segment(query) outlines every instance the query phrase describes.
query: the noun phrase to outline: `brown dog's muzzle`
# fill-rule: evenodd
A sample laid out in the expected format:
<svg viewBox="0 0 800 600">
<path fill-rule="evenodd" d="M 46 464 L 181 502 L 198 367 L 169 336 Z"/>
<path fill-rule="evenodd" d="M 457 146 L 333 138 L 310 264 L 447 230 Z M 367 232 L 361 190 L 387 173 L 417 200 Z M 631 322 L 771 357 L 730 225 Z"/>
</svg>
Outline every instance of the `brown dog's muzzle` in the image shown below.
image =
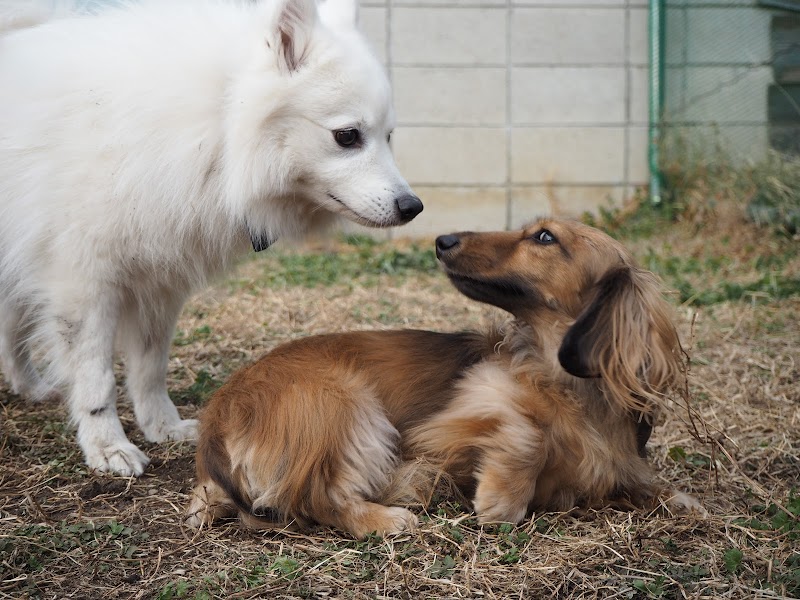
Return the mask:
<svg viewBox="0 0 800 600">
<path fill-rule="evenodd" d="M 435 242 L 436 254 L 437 258 L 441 260 L 446 253 L 460 244 L 460 239 L 458 234 L 449 234 L 437 237 Z"/>
</svg>

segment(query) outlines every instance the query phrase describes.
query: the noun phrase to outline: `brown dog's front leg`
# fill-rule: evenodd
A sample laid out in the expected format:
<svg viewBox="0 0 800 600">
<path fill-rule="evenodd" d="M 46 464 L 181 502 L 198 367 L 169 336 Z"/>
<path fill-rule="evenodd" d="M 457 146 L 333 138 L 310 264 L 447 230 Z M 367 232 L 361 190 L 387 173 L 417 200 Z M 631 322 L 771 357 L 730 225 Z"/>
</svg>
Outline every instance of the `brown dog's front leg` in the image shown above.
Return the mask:
<svg viewBox="0 0 800 600">
<path fill-rule="evenodd" d="M 528 437 L 524 453 L 518 446 L 513 445 L 503 448 L 490 448 L 486 450 L 476 476 L 477 482 L 474 505 L 480 523 L 501 522 L 520 523 L 525 517 L 530 503 L 534 497 L 538 477 L 544 466 L 544 457 L 537 444 L 531 444 Z"/>
</svg>

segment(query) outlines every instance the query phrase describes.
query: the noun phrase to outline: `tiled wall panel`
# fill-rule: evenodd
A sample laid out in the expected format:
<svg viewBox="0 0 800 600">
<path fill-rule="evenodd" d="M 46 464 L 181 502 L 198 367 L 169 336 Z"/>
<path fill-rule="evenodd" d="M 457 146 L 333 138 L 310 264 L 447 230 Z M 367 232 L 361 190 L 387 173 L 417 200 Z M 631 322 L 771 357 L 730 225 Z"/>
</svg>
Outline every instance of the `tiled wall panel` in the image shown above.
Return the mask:
<svg viewBox="0 0 800 600">
<path fill-rule="evenodd" d="M 463 125 L 504 126 L 506 122 L 506 68 L 475 68 L 395 67 L 392 71 L 395 107 L 403 122 L 407 123 L 452 126 Z"/>
<path fill-rule="evenodd" d="M 398 127 L 393 137 L 395 157 L 400 170 L 410 182 L 423 185 L 438 184 L 498 184 L 503 185 L 507 178 L 506 149 L 506 132 L 503 128 L 433 127 Z"/>
<path fill-rule="evenodd" d="M 517 63 L 555 64 L 560 65 L 623 64 L 625 60 L 625 8 L 513 8 L 511 33 L 511 60 Z"/>
<path fill-rule="evenodd" d="M 605 123 L 624 124 L 626 119 L 626 75 L 624 67 L 537 67 L 513 68 L 511 77 L 512 107 L 512 124 L 588 124 Z"/>
<path fill-rule="evenodd" d="M 618 149 L 624 148 L 625 132 L 624 127 L 538 127 L 515 129 L 512 134 L 511 155 L 511 174 L 513 183 L 560 184 L 625 184 L 624 167 L 624 153 Z"/>
<path fill-rule="evenodd" d="M 361 24 L 381 60 L 386 64 L 394 92 L 397 123 L 392 144 L 399 167 L 427 206 L 411 225 L 393 231 L 394 236 L 432 235 L 454 230 L 514 227 L 537 215 L 553 213 L 576 216 L 609 203 L 621 203 L 647 181 L 648 49 L 646 0 L 372 0 L 362 3 Z"/>
<path fill-rule="evenodd" d="M 439 186 L 434 187 L 418 186 L 414 189 L 425 202 L 425 210 L 408 225 L 403 227 L 402 232 L 403 236 L 433 236 L 460 231 L 489 231 L 505 229 L 507 220 L 507 194 L 504 186 L 476 187 Z"/>
<path fill-rule="evenodd" d="M 394 64 L 479 65 L 497 65 L 506 63 L 506 10 L 502 8 L 469 8 L 461 6 L 454 8 L 436 8 L 395 6 L 392 11 L 391 24 L 391 54 Z"/>
</svg>

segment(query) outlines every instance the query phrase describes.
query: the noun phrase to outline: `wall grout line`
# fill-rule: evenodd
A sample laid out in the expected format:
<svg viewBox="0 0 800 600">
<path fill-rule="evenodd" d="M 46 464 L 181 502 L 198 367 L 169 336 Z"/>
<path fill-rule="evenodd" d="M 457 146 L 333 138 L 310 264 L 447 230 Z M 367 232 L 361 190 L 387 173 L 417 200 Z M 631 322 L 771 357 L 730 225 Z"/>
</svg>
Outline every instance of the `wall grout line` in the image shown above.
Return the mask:
<svg viewBox="0 0 800 600">
<path fill-rule="evenodd" d="M 526 129 L 572 129 L 576 128 L 589 129 L 620 129 L 628 126 L 647 127 L 648 123 L 644 121 L 620 121 L 603 123 L 590 121 L 582 122 L 542 122 L 538 123 L 528 122 L 520 122 L 508 124 L 499 122 L 475 123 L 459 122 L 449 123 L 418 121 L 420 122 L 408 122 L 400 121 L 397 125 L 407 128 L 452 129 L 491 129 L 496 130 L 508 127 Z M 760 125 L 765 123 L 744 122 L 740 125 Z"/>
<path fill-rule="evenodd" d="M 624 19 L 624 34 L 625 78 L 624 115 L 626 124 L 625 129 L 623 145 L 623 178 L 628 186 L 630 179 L 631 144 L 632 94 L 632 80 L 630 64 L 630 49 L 631 27 L 630 0 L 626 0 L 626 5 Z M 623 204 L 626 199 L 627 190 L 623 192 Z"/>
<path fill-rule="evenodd" d="M 622 62 L 579 63 L 573 62 L 534 62 L 526 61 L 518 62 L 512 61 L 510 66 L 514 68 L 541 69 L 584 69 L 589 70 L 602 68 L 613 69 L 620 69 L 628 67 L 639 69 L 648 69 L 648 63 L 623 59 Z M 506 68 L 509 64 L 492 62 L 478 63 L 470 62 L 431 63 L 423 62 L 398 62 L 394 63 L 395 68 L 420 69 L 493 69 L 497 70 Z M 673 61 L 665 61 L 665 67 L 673 69 L 694 68 L 718 68 L 722 69 L 739 68 L 751 69 L 754 73 L 758 68 L 767 69 L 772 68 L 760 62 L 704 61 L 682 62 Z"/>
<path fill-rule="evenodd" d="M 547 122 L 537 123 L 527 122 L 513 123 L 511 127 L 519 129 L 607 129 L 642 128 L 648 127 L 647 121 L 630 120 L 606 123 L 594 122 Z M 424 122 L 406 122 L 400 121 L 396 124 L 401 128 L 436 129 L 483 129 L 498 130 L 506 128 L 506 124 L 498 122 L 492 123 L 446 123 Z M 757 127 L 768 125 L 769 121 L 719 121 L 714 126 L 737 127 Z M 670 126 L 697 127 L 713 127 L 710 123 L 705 121 L 679 120 L 670 120 Z"/>
<path fill-rule="evenodd" d="M 625 68 L 627 64 L 624 59 L 620 62 L 592 63 L 582 63 L 524 62 L 511 61 L 503 63 L 489 62 L 482 63 L 468 62 L 433 63 L 415 62 L 397 62 L 393 65 L 398 68 L 443 69 L 504 69 L 510 66 L 514 68 L 569 69 Z M 647 63 L 631 63 L 633 67 L 647 68 Z M 747 66 L 749 65 L 736 63 L 729 66 Z"/>
<path fill-rule="evenodd" d="M 392 100 L 394 103 L 394 68 L 392 48 L 392 10 L 393 0 L 387 0 L 385 7 L 384 22 L 385 44 L 384 52 L 385 51 L 387 75 L 392 93 Z M 387 232 L 387 240 L 393 240 L 396 228 L 392 227 Z M 393 150 L 392 143 L 390 139 L 390 150 Z M 398 127 L 401 124 L 397 123 Z"/>
<path fill-rule="evenodd" d="M 586 189 L 599 188 L 617 188 L 624 189 L 627 185 L 626 181 L 585 181 L 577 182 L 563 181 L 559 182 L 547 181 L 524 181 L 507 183 L 498 181 L 485 183 L 475 182 L 436 182 L 412 181 L 413 186 L 438 189 L 473 189 L 504 190 L 508 188 L 512 190 L 518 190 L 530 188 L 543 188 L 547 189 L 572 188 Z M 632 182 L 631 185 L 640 185 L 647 184 L 646 180 Z"/>
<path fill-rule="evenodd" d="M 594 11 L 617 10 L 626 8 L 626 2 L 622 0 L 613 4 L 600 5 L 592 4 L 532 4 L 516 2 L 480 3 L 455 5 L 441 2 L 394 2 L 397 9 L 442 9 L 462 11 L 467 10 L 484 10 L 489 9 L 498 11 L 507 8 L 518 8 L 536 10 L 540 9 L 551 10 L 587 10 Z M 360 6 L 372 8 L 382 8 L 389 2 L 364 2 Z M 637 8 L 647 8 L 647 3 L 638 3 L 630 6 Z"/>
<path fill-rule="evenodd" d="M 513 213 L 511 180 L 512 160 L 512 137 L 513 127 L 512 104 L 512 45 L 511 41 L 512 33 L 512 0 L 506 0 L 505 41 L 506 65 L 505 98 L 506 154 L 506 206 L 505 225 L 506 229 L 511 229 Z"/>
</svg>

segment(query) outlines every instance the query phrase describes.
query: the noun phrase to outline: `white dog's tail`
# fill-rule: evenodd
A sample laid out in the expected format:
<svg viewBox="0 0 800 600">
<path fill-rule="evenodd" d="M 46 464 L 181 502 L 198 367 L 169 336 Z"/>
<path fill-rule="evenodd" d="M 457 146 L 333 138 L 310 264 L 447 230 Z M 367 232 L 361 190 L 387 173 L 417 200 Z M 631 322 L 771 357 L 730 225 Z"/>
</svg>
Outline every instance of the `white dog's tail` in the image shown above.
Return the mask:
<svg viewBox="0 0 800 600">
<path fill-rule="evenodd" d="M 6 33 L 15 30 L 29 28 L 43 23 L 53 18 L 55 10 L 52 3 L 40 2 L 25 2 L 18 0 L 0 0 L 0 34 Z"/>
<path fill-rule="evenodd" d="M 94 6 L 92 0 L 0 0 L 0 35 L 13 31 L 37 26 L 57 18 L 71 16 L 76 14 L 92 12 L 92 8 L 100 8 Z"/>
</svg>

